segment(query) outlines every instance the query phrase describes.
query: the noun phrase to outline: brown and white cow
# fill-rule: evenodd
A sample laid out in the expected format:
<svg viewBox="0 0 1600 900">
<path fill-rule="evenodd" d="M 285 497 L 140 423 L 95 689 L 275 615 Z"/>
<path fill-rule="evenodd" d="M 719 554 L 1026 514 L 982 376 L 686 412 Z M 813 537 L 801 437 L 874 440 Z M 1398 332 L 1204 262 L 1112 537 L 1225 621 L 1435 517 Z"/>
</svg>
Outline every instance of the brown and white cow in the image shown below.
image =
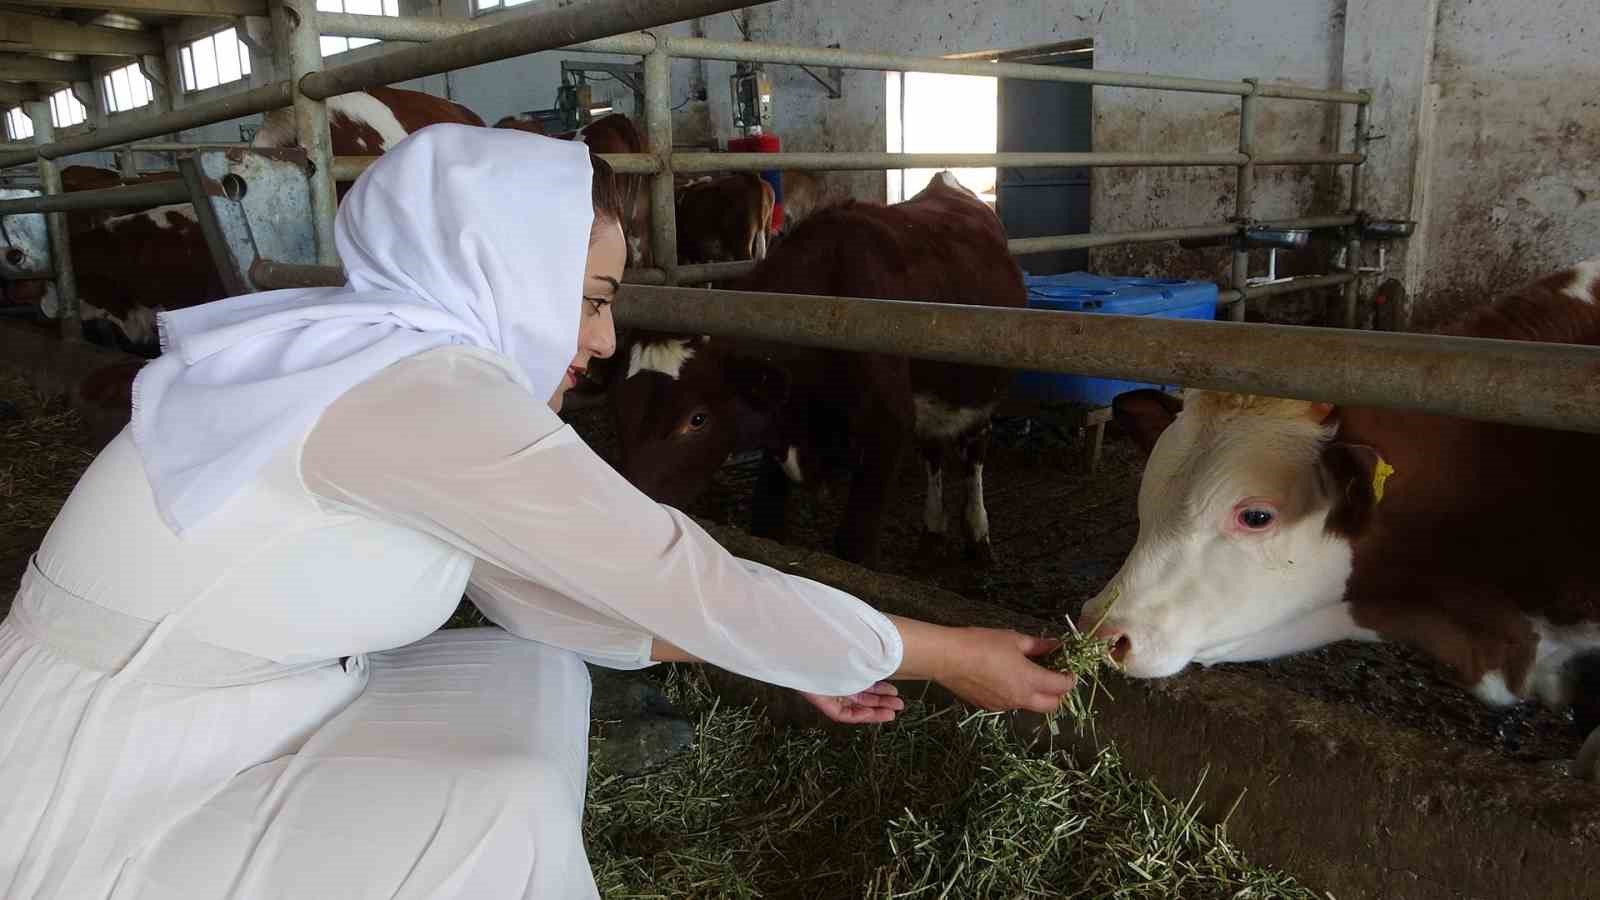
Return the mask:
<svg viewBox="0 0 1600 900">
<path fill-rule="evenodd" d="M 138 211 L 118 210 L 72 214 L 72 248 L 84 321 L 104 321 L 115 325 L 115 341 L 126 349 L 149 355 L 156 353 L 155 315 L 158 310 L 184 308 L 222 298 L 227 293 L 212 261 L 190 204 L 180 203 Z M 413 131 L 440 121 L 483 126 L 482 119 L 461 104 L 416 91 L 382 87 L 333 97 L 328 103 L 331 144 L 335 156 L 378 156 Z M 293 146 L 296 139 L 292 110 L 278 110 L 266 115 L 252 145 L 265 148 Z M 62 172 L 68 190 L 110 186 L 122 182 L 116 172 L 74 166 Z M 41 236 L 42 273 L 49 272 L 48 245 L 42 243 L 42 217 L 38 217 Z M 139 181 L 164 180 L 177 177 L 176 173 L 151 173 Z M 41 295 L 40 302 L 49 315 L 49 298 Z"/>
<path fill-rule="evenodd" d="M 884 504 L 908 448 L 920 446 L 929 484 L 924 526 L 929 537 L 942 538 L 946 530 L 942 482 L 946 452 L 953 449 L 969 482 L 964 522 L 974 556 L 990 558 L 989 529 L 981 482 L 992 416 L 1009 376 L 1001 370 L 702 337 L 638 336 L 618 356 L 628 375 L 612 392 L 622 446 L 624 475 L 656 500 L 682 507 L 701 493 L 725 459 L 736 450 L 760 449 L 766 458 L 757 493 L 753 531 L 766 537 L 783 537 L 783 501 L 791 483 L 818 485 L 838 466 L 854 468 L 847 510 L 835 538 L 835 550 L 843 559 L 874 562 Z M 893 206 L 851 202 L 817 213 L 779 244 L 740 286 L 748 290 L 1020 307 L 1027 303 L 1021 273 L 1007 251 L 1003 227 L 990 209 L 946 172 L 913 200 Z"/>
<path fill-rule="evenodd" d="M 695 264 L 764 259 L 767 253 L 775 199 L 771 186 L 755 173 L 735 173 L 726 175 L 694 178 L 679 184 L 676 194 L 676 227 L 678 254 L 681 264 Z"/>
<path fill-rule="evenodd" d="M 1133 677 L 1168 677 L 1190 665 L 1255 660 L 1299 652 L 1344 639 L 1403 642 L 1430 655 L 1484 701 L 1499 706 L 1533 698 L 1558 709 L 1574 704 L 1586 732 L 1600 725 L 1600 564 L 1590 523 L 1600 507 L 1600 436 L 1507 426 L 1418 413 L 1194 391 L 1182 402 L 1150 391 L 1117 397 L 1115 416 L 1151 452 L 1138 497 L 1140 528 L 1136 545 L 1111 583 L 1084 608 L 1081 619 L 1116 641 L 1112 654 Z M 1446 334 L 1600 346 L 1600 258 L 1527 286 L 1457 322 Z"/>
</svg>

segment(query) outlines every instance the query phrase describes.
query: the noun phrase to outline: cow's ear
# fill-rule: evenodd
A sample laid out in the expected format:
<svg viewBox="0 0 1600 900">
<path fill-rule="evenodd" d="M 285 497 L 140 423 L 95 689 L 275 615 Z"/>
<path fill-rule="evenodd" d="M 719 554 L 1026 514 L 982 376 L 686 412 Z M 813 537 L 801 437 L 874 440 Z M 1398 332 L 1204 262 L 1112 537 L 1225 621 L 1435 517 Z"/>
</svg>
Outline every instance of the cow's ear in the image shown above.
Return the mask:
<svg viewBox="0 0 1600 900">
<path fill-rule="evenodd" d="M 787 399 L 789 391 L 789 380 L 784 370 L 763 360 L 739 357 L 728 360 L 728 379 L 738 397 L 757 411 L 770 412 L 779 409 Z"/>
<path fill-rule="evenodd" d="M 1384 497 L 1389 477 L 1394 471 L 1377 449 L 1371 446 L 1332 441 L 1324 446 L 1319 462 L 1332 495 L 1332 507 L 1327 522 L 1327 529 L 1331 532 L 1351 537 L 1359 536 L 1367 529 L 1375 509 Z"/>
<path fill-rule="evenodd" d="M 1182 399 L 1158 390 L 1145 389 L 1122 393 L 1113 399 L 1113 418 L 1117 425 L 1133 437 L 1135 441 L 1147 455 L 1151 452 L 1163 431 L 1173 422 L 1183 406 Z"/>
</svg>

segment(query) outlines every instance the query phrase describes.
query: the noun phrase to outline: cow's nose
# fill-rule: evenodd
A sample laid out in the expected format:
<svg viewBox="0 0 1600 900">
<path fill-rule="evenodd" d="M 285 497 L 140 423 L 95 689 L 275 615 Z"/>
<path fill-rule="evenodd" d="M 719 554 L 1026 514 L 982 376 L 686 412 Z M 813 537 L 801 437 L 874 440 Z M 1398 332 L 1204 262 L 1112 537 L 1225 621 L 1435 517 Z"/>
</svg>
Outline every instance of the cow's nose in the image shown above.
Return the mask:
<svg viewBox="0 0 1600 900">
<path fill-rule="evenodd" d="M 1131 638 L 1119 628 L 1102 626 L 1095 631 L 1093 636 L 1097 639 L 1111 642 L 1108 653 L 1112 661 L 1120 665 L 1124 663 L 1132 648 Z"/>
<path fill-rule="evenodd" d="M 24 253 L 17 249 L 13 248 L 6 251 L 5 255 L 5 259 L 7 263 L 13 266 L 19 266 L 24 262 L 26 258 Z"/>
</svg>

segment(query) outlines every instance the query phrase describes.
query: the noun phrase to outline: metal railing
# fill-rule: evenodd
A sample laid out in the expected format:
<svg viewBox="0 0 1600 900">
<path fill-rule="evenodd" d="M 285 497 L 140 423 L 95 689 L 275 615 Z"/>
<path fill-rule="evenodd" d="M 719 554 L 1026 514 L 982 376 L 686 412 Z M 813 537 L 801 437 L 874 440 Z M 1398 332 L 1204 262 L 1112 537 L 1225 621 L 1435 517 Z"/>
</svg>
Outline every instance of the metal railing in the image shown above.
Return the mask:
<svg viewBox="0 0 1600 900">
<path fill-rule="evenodd" d="M 1598 353 L 1590 348 L 1538 347 L 1483 341 L 974 308 L 836 298 L 798 305 L 782 295 L 730 295 L 675 286 L 675 282 L 716 280 L 747 271 L 751 263 L 676 266 L 674 176 L 680 172 L 990 166 L 1219 166 L 1238 170 L 1235 221 L 1139 231 L 1045 236 L 1011 241 L 1015 254 L 1186 239 L 1242 237 L 1252 223 L 1255 168 L 1278 165 L 1352 165 L 1349 212 L 1291 220 L 1294 228 L 1345 229 L 1359 222 L 1368 93 L 1119 72 L 717 41 L 646 33 L 605 34 L 624 29 L 646 28 L 750 5 L 726 0 L 582 0 L 493 23 L 316 13 L 305 4 L 297 10 L 307 31 L 413 42 L 422 45 L 331 68 L 291 67 L 292 78 L 215 100 L 22 150 L 0 151 L 0 167 L 52 160 L 350 91 L 558 47 L 575 51 L 643 56 L 646 77 L 645 122 L 651 153 L 610 157 L 619 172 L 651 176 L 652 242 L 663 265 L 629 272 L 643 302 L 618 311 L 622 322 L 649 327 L 778 338 L 804 344 L 900 353 L 937 359 L 1409 407 L 1503 421 L 1600 430 L 1592 380 Z M 673 151 L 668 68 L 672 57 L 974 75 L 1239 97 L 1242 116 L 1237 150 L 1205 153 L 943 154 L 844 153 L 717 154 Z M 1350 152 L 1255 153 L 1259 105 L 1266 98 L 1356 105 L 1357 132 Z M 1352 311 L 1357 276 L 1353 271 L 1249 287 L 1246 254 L 1240 242 L 1234 254 L 1234 287 L 1220 298 L 1242 319 L 1244 299 L 1342 286 Z M 0 213 L 124 205 L 135 197 L 168 199 L 170 188 L 151 185 L 90 192 L 0 203 Z M 262 262 L 251 270 L 257 285 L 337 282 L 339 270 Z M 330 157 L 320 170 L 337 179 L 355 178 L 371 159 Z"/>
</svg>

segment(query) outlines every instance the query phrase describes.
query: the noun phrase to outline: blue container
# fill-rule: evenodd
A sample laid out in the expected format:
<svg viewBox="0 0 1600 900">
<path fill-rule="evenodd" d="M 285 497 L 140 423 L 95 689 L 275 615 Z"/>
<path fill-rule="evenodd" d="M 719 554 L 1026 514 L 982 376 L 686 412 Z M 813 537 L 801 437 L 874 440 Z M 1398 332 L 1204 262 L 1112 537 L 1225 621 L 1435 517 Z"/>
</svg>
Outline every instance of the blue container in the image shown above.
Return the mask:
<svg viewBox="0 0 1600 900">
<path fill-rule="evenodd" d="M 1215 319 L 1219 288 L 1210 282 L 1163 279 L 1102 276 L 1079 272 L 1045 276 L 1025 276 L 1030 308 L 1062 311 L 1207 320 Z M 1043 402 L 1081 404 L 1093 408 L 1108 407 L 1117 394 L 1147 388 L 1170 390 L 1172 386 L 1033 372 L 1019 372 L 1013 388 L 1018 396 Z"/>
</svg>

